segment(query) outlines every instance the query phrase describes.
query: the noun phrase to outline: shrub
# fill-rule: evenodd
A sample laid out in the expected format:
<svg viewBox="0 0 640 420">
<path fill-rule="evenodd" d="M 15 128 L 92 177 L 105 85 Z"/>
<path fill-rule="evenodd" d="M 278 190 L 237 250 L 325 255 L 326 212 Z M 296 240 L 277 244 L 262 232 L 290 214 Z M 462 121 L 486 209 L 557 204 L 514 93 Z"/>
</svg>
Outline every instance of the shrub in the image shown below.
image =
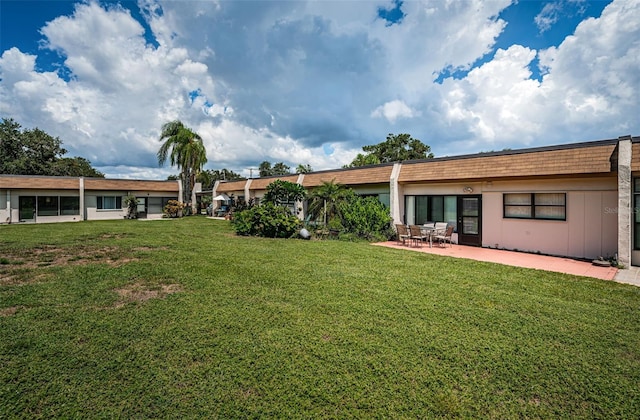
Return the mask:
<svg viewBox="0 0 640 420">
<path fill-rule="evenodd" d="M 124 203 L 127 209 L 127 214 L 126 218 L 129 219 L 136 219 L 138 216 L 137 208 L 139 201 L 135 196 L 129 195 L 124 199 Z"/>
<path fill-rule="evenodd" d="M 388 210 L 376 197 L 360 197 L 351 192 L 343 201 L 339 202 L 342 225 L 346 233 L 353 234 L 360 238 L 379 241 L 390 239 L 394 233 L 392 227 L 392 220 Z"/>
<path fill-rule="evenodd" d="M 266 202 L 270 202 L 276 205 L 286 205 L 297 201 L 301 201 L 305 199 L 307 194 L 305 188 L 299 184 L 287 181 L 280 180 L 276 180 L 269 184 L 266 189 L 266 193 L 263 199 Z"/>
<path fill-rule="evenodd" d="M 296 235 L 301 226 L 301 221 L 289 211 L 286 207 L 275 205 L 269 202 L 263 205 L 254 207 L 235 213 L 234 218 L 232 222 L 238 235 L 254 235 L 273 238 L 288 238 Z"/>
<path fill-rule="evenodd" d="M 180 202 L 176 200 L 169 200 L 165 206 L 163 212 L 166 217 L 175 218 L 180 217 L 182 211 L 185 207 L 185 204 Z"/>
</svg>

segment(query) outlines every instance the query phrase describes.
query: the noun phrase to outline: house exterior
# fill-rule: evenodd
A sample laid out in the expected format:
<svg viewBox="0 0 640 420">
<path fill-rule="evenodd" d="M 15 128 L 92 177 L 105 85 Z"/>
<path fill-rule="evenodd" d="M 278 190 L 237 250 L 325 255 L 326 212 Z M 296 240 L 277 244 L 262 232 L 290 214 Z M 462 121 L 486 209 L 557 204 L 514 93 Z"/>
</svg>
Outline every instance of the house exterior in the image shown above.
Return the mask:
<svg viewBox="0 0 640 420">
<path fill-rule="evenodd" d="M 616 256 L 623 265 L 640 265 L 640 215 L 633 209 L 640 208 L 640 138 L 627 136 L 614 139 L 554 146 L 411 161 L 293 175 L 217 183 L 212 191 L 214 195 L 224 193 L 232 197 L 260 201 L 269 183 L 279 179 L 296 182 L 310 190 L 327 180 L 346 185 L 362 195 L 375 195 L 389 207 L 394 223 L 417 224 L 436 221 L 446 221 L 455 227 L 458 243 L 468 245 L 589 259 Z"/>
<path fill-rule="evenodd" d="M 0 175 L 0 222 L 9 223 L 44 223 L 95 220 L 121 219 L 128 213 L 123 199 L 130 194 L 138 199 L 138 217 L 151 219 L 162 218 L 163 209 L 168 200 L 179 200 L 182 192 L 180 181 L 151 181 L 72 177 L 24 176 L 18 175 Z"/>
<path fill-rule="evenodd" d="M 417 224 L 446 221 L 455 227 L 457 242 L 461 244 L 587 259 L 616 256 L 622 265 L 640 265 L 640 211 L 640 160 L 640 137 L 625 136 L 617 139 L 411 161 L 254 179 L 216 182 L 211 192 L 213 198 L 220 194 L 239 199 L 261 201 L 269 184 L 277 179 L 295 182 L 311 190 L 327 180 L 349 186 L 358 194 L 375 196 L 388 207 L 394 223 Z M 123 217 L 127 211 L 120 205 L 124 196 L 131 194 L 141 199 L 141 213 L 148 218 L 161 217 L 164 201 L 181 197 L 180 181 L 140 181 L 53 177 L 27 177 L 0 175 L 0 222 L 42 222 L 92 220 Z M 305 219 L 305 203 L 297 203 L 300 218 Z M 214 208 L 222 203 L 214 200 Z"/>
</svg>

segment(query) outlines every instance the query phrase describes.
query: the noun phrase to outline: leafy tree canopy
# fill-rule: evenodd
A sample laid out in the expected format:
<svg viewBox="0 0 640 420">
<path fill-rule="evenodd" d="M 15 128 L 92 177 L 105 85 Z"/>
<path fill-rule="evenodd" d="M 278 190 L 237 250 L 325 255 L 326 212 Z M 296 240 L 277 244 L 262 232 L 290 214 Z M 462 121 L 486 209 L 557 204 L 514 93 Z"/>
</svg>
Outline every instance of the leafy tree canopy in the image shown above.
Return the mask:
<svg viewBox="0 0 640 420">
<path fill-rule="evenodd" d="M 307 164 L 306 165 L 300 164 L 299 164 L 296 169 L 296 173 L 301 174 L 309 173 L 313 172 L 311 165 Z"/>
<path fill-rule="evenodd" d="M 280 205 L 297 201 L 303 201 L 306 197 L 306 190 L 302 185 L 288 181 L 276 180 L 268 185 L 263 199 L 276 205 Z"/>
<path fill-rule="evenodd" d="M 410 134 L 388 134 L 386 140 L 378 144 L 363 146 L 363 151 L 367 153 L 365 155 L 359 154 L 347 167 L 352 167 L 361 166 L 378 163 L 385 163 L 418 159 L 428 159 L 434 157 L 429 146 L 416 139 L 412 138 Z"/>
<path fill-rule="evenodd" d="M 221 180 L 228 180 L 226 181 L 246 179 L 243 176 L 231 170 L 225 168 L 220 170 L 205 170 L 199 173 L 197 177 L 196 176 L 196 181 L 202 183 L 203 189 L 212 189 L 216 181 Z"/>
<path fill-rule="evenodd" d="M 259 173 L 260 177 L 276 176 L 283 175 L 290 175 L 290 167 L 282 162 L 279 162 L 273 165 L 267 161 L 263 161 L 259 166 Z"/>
<path fill-rule="evenodd" d="M 201 136 L 187 127 L 180 120 L 176 120 L 165 123 L 162 128 L 160 139 L 163 143 L 157 153 L 158 162 L 161 167 L 168 159 L 171 165 L 176 165 L 181 171 L 180 175 L 184 185 L 183 194 L 183 199 L 185 203 L 190 201 L 196 177 L 207 161 L 206 152 Z"/>
<path fill-rule="evenodd" d="M 323 221 L 325 224 L 335 218 L 340 216 L 339 211 L 338 202 L 345 198 L 347 194 L 348 188 L 342 184 L 336 183 L 335 179 L 330 181 L 323 181 L 322 184 L 313 189 L 309 196 L 307 211 L 313 221 Z"/>
<path fill-rule="evenodd" d="M 102 173 L 93 168 L 88 160 L 80 157 L 69 158 L 63 156 L 68 152 L 63 147 L 60 139 L 52 136 L 37 128 L 30 130 L 22 130 L 20 125 L 12 119 L 3 119 L 0 128 L 0 173 L 19 175 L 44 175 L 71 176 L 104 177 Z"/>
</svg>

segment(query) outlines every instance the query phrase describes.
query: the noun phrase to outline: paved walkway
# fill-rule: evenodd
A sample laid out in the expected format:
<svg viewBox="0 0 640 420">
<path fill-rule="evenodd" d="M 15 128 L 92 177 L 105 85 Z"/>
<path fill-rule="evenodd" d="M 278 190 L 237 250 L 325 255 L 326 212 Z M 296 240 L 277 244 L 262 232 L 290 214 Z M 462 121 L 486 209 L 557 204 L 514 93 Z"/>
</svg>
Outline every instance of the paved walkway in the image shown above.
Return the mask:
<svg viewBox="0 0 640 420">
<path fill-rule="evenodd" d="M 555 257 L 521 252 L 457 245 L 442 247 L 435 245 L 431 248 L 426 244 L 421 247 L 411 247 L 392 241 L 374 244 L 381 246 L 460 258 L 464 258 L 529 268 L 544 270 L 608 280 L 612 280 L 640 286 L 640 270 L 637 266 L 630 269 L 622 270 L 612 267 L 605 267 L 595 266 L 590 262 L 580 261 L 568 258 Z"/>
</svg>

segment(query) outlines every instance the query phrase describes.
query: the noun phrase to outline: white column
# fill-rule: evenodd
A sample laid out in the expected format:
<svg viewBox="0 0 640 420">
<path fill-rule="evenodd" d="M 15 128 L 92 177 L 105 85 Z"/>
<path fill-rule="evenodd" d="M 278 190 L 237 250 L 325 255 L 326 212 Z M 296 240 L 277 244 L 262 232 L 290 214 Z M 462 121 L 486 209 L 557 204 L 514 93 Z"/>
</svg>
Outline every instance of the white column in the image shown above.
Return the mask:
<svg viewBox="0 0 640 420">
<path fill-rule="evenodd" d="M 8 223 L 12 223 L 11 203 L 11 190 L 7 189 L 6 192 L 7 196 L 6 197 L 6 208 L 8 216 L 8 220 L 7 218 Z"/>
<path fill-rule="evenodd" d="M 80 177 L 79 180 L 79 202 L 80 216 L 81 220 L 85 220 L 87 219 L 86 215 L 85 202 L 85 196 L 84 177 Z"/>
<path fill-rule="evenodd" d="M 217 189 L 220 184 L 220 180 L 216 180 L 213 186 L 212 191 L 212 197 L 211 195 L 212 201 L 212 211 L 211 215 L 213 216 L 215 214 L 215 210 L 219 207 L 219 201 L 212 199 L 214 198 L 218 195 L 217 193 Z"/>
<path fill-rule="evenodd" d="M 402 215 L 400 209 L 400 197 L 398 180 L 402 164 L 400 163 L 395 163 L 392 170 L 390 178 L 390 214 L 394 224 L 403 224 Z"/>
<path fill-rule="evenodd" d="M 252 182 L 252 178 L 246 180 L 248 181 L 245 184 L 244 190 L 245 202 L 247 202 L 248 203 L 251 197 L 250 192 L 250 186 Z"/>
<path fill-rule="evenodd" d="M 619 137 L 618 146 L 618 244 L 618 262 L 628 268 L 631 264 L 632 237 L 631 222 L 633 214 L 632 209 L 633 204 L 631 166 L 632 152 L 632 142 L 630 136 Z"/>
</svg>

